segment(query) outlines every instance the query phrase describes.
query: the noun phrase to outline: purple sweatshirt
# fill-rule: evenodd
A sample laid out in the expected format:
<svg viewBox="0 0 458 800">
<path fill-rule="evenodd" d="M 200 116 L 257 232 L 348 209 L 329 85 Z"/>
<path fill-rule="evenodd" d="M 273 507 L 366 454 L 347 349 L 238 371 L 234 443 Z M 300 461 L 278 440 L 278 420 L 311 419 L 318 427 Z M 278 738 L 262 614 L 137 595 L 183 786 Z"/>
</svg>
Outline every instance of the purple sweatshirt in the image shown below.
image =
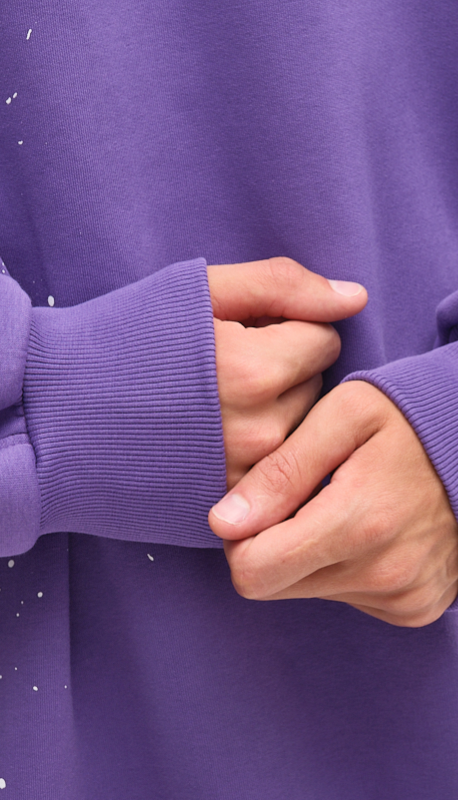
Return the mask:
<svg viewBox="0 0 458 800">
<path fill-rule="evenodd" d="M 220 541 L 207 526 L 208 509 L 225 491 L 224 451 L 215 371 L 213 329 L 205 266 L 284 254 L 329 277 L 360 281 L 369 289 L 370 303 L 360 315 L 337 325 L 343 343 L 342 356 L 325 377 L 328 390 L 353 371 L 376 384 L 398 404 L 418 432 L 458 514 L 458 10 L 457 0 L 333 0 L 244 0 L 240 3 L 127 0 L 3 2 L 0 57 L 0 252 L 5 263 L 0 278 L 0 800 L 314 800 L 454 800 L 458 795 L 458 616 L 448 611 L 434 624 L 418 629 L 395 628 L 341 603 L 317 600 L 252 602 L 235 594 Z"/>
</svg>

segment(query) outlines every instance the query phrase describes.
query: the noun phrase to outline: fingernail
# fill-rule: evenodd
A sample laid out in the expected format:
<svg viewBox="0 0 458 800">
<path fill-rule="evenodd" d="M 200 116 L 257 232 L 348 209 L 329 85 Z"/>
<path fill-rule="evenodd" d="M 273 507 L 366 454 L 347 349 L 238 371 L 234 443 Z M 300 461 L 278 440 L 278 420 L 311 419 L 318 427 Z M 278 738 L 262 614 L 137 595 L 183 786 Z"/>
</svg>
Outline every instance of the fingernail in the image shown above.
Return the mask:
<svg viewBox="0 0 458 800">
<path fill-rule="evenodd" d="M 328 281 L 331 286 L 333 290 L 342 295 L 349 296 L 354 296 L 360 293 L 363 288 L 361 284 L 354 282 L 345 281 L 328 279 Z"/>
<path fill-rule="evenodd" d="M 230 524 L 238 524 L 245 520 L 250 511 L 250 505 L 245 499 L 245 498 L 238 494 L 228 494 L 220 501 L 212 509 L 216 517 Z"/>
</svg>

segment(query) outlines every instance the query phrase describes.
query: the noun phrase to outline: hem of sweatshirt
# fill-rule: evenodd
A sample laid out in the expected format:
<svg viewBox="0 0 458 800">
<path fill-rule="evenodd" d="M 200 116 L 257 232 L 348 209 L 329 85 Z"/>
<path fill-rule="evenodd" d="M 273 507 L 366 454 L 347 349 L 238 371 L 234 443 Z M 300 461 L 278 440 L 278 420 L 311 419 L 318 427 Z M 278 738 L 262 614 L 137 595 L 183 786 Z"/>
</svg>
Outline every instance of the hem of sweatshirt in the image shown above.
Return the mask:
<svg viewBox="0 0 458 800">
<path fill-rule="evenodd" d="M 458 344 L 452 343 L 427 353 L 402 359 L 372 370 L 355 372 L 347 376 L 343 382 L 354 380 L 363 380 L 370 383 L 387 395 L 398 407 L 415 430 L 446 490 L 454 516 L 458 519 Z M 458 599 L 447 610 L 458 611 Z"/>
<path fill-rule="evenodd" d="M 221 548 L 222 542 L 211 531 L 206 520 L 209 509 L 226 491 L 225 455 L 216 372 L 213 318 L 204 259 L 173 264 L 134 284 L 70 308 L 33 308 L 24 384 L 24 405 L 28 431 L 36 454 L 42 509 L 40 533 L 79 532 L 117 539 L 199 547 Z"/>
</svg>

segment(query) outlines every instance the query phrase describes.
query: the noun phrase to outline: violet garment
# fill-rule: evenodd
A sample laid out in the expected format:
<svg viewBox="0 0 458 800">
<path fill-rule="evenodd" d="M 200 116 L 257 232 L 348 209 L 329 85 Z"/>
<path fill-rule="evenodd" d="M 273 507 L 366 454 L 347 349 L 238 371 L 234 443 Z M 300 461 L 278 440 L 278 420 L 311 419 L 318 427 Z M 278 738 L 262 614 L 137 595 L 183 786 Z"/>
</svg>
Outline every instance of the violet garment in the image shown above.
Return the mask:
<svg viewBox="0 0 458 800">
<path fill-rule="evenodd" d="M 392 397 L 416 428 L 458 514 L 458 10 L 456 0 L 367 0 L 351 3 L 321 0 L 246 0 L 242 3 L 162 0 L 37 1 L 5 2 L 1 10 L 0 97 L 0 288 L 0 800 L 330 800 L 455 800 L 458 795 L 458 616 L 452 610 L 422 629 L 395 628 L 339 603 L 320 601 L 249 602 L 233 591 L 221 543 L 207 527 L 207 511 L 225 490 L 224 451 L 215 371 L 213 330 L 205 264 L 238 262 L 284 254 L 327 277 L 360 281 L 369 289 L 370 302 L 361 315 L 337 325 L 343 341 L 342 357 L 326 374 L 326 391 L 351 374 L 371 381 Z"/>
</svg>

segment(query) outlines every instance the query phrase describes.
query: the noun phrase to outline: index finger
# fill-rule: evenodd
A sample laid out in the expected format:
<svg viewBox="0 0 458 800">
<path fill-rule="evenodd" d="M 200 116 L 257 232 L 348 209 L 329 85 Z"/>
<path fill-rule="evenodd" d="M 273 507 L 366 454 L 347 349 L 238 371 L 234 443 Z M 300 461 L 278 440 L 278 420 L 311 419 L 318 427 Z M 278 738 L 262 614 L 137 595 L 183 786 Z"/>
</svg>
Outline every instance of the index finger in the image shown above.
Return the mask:
<svg viewBox="0 0 458 800">
<path fill-rule="evenodd" d="M 331 484 L 323 489 L 315 498 L 297 512 L 293 519 L 289 519 L 243 541 L 225 541 L 224 546 L 234 585 L 239 594 L 249 599 L 266 599 L 281 592 L 320 570 L 346 560 L 353 554 L 354 544 L 345 534 L 347 517 L 348 501 L 341 486 Z"/>
<path fill-rule="evenodd" d="M 299 507 L 311 494 L 318 484 L 348 458 L 377 428 L 378 416 L 367 403 L 369 391 L 369 400 L 373 400 L 372 393 L 380 393 L 368 384 L 356 380 L 337 387 L 317 403 L 294 433 L 275 451 L 256 464 L 239 482 L 209 513 L 209 524 L 213 531 L 223 539 L 243 539 L 260 532 L 285 519 Z"/>
<path fill-rule="evenodd" d="M 210 292 L 214 315 L 221 320 L 243 321 L 252 318 L 264 317 L 292 319 L 316 322 L 332 322 L 352 316 L 363 309 L 367 301 L 367 292 L 361 284 L 347 281 L 331 281 L 307 269 L 291 259 L 280 257 L 252 262 L 227 265 L 212 265 L 207 268 Z"/>
</svg>

